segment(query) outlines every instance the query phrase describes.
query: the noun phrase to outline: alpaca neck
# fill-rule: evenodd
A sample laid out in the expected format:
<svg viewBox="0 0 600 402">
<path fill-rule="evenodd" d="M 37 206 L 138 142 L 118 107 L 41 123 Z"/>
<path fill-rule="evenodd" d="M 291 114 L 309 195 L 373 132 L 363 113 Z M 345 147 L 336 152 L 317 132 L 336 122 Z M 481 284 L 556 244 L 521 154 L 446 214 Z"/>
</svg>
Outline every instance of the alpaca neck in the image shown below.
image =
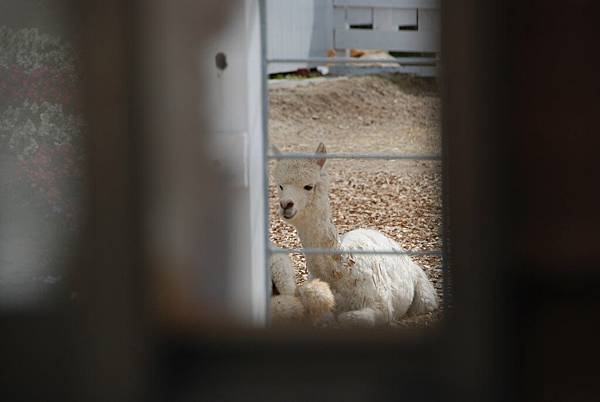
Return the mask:
<svg viewBox="0 0 600 402">
<path fill-rule="evenodd" d="M 340 248 L 340 244 L 336 226 L 331 221 L 329 213 L 317 215 L 311 215 L 303 224 L 296 226 L 303 248 L 312 248 L 335 249 Z M 338 266 L 339 255 L 331 254 L 305 254 L 306 264 L 310 277 L 316 277 L 328 282 L 335 280 L 335 272 Z"/>
<path fill-rule="evenodd" d="M 312 207 L 308 210 L 303 219 L 295 224 L 301 243 L 304 248 L 321 248 L 333 249 L 341 248 L 336 226 L 332 222 L 329 205 L 328 190 L 327 186 L 323 186 L 320 190 Z M 329 282 L 334 278 L 334 273 L 338 265 L 339 255 L 331 254 L 306 254 L 306 265 L 310 274 Z"/>
<path fill-rule="evenodd" d="M 332 222 L 330 214 L 329 208 L 319 210 L 314 213 L 308 214 L 307 218 L 296 226 L 301 243 L 304 248 L 335 248 L 339 247 L 339 238 L 335 224 Z"/>
<path fill-rule="evenodd" d="M 322 179 L 315 189 L 314 200 L 304 214 L 303 219 L 295 224 L 301 243 L 304 248 L 335 248 L 339 247 L 339 239 L 336 226 L 332 223 L 329 198 L 329 177 L 324 171 L 321 177 Z"/>
</svg>

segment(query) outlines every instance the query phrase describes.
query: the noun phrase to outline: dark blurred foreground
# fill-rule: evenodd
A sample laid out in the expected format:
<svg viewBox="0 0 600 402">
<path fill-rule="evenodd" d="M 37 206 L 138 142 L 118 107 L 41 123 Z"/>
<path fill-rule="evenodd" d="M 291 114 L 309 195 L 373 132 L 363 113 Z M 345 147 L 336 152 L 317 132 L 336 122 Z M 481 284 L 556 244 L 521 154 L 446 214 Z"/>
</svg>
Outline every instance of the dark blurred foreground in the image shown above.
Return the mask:
<svg viewBox="0 0 600 402">
<path fill-rule="evenodd" d="M 216 322 L 180 294 L 192 267 L 184 262 L 155 259 L 159 252 L 145 248 L 145 199 L 150 175 L 195 171 L 204 173 L 172 186 L 189 190 L 190 208 L 184 204 L 180 212 L 193 224 L 195 238 L 216 239 L 182 247 L 197 247 L 198 261 L 219 265 L 212 255 L 224 245 L 215 226 L 224 213 L 217 182 L 197 154 L 186 153 L 186 129 L 201 133 L 195 107 L 211 101 L 200 96 L 203 77 L 197 75 L 189 49 L 209 40 L 230 11 L 222 2 L 110 1 L 67 4 L 71 20 L 79 29 L 85 75 L 85 109 L 90 139 L 88 146 L 89 201 L 79 256 L 73 258 L 70 269 L 79 295 L 76 303 L 64 299 L 42 308 L 1 312 L 1 400 L 112 401 L 330 400 L 593 401 L 600 395 L 597 317 L 600 305 L 599 236 L 600 177 L 597 161 L 600 127 L 600 60 L 594 33 L 599 6 L 593 1 L 580 1 L 564 6 L 541 2 L 443 2 L 444 167 L 447 247 L 452 283 L 452 305 L 442 326 L 424 334 L 356 331 L 352 333 L 270 332 L 243 330 Z M 173 136 L 172 152 L 182 158 L 174 168 L 168 156 L 152 160 L 153 135 L 167 132 Z M 148 268 L 165 264 L 181 264 L 180 276 L 163 277 Z"/>
</svg>

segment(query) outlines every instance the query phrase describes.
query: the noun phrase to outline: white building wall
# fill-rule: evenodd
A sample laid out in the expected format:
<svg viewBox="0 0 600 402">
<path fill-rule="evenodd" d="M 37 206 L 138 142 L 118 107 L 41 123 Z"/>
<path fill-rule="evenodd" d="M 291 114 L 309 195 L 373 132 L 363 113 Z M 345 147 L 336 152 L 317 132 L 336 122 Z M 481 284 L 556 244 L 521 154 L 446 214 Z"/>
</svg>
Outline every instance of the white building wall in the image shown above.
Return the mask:
<svg viewBox="0 0 600 402">
<path fill-rule="evenodd" d="M 230 266 L 226 287 L 232 315 L 240 323 L 261 327 L 266 321 L 267 301 L 265 251 L 265 200 L 263 195 L 264 181 L 263 128 L 262 59 L 260 29 L 259 0 L 246 0 L 229 17 L 227 25 L 200 52 L 199 61 L 208 86 L 203 88 L 211 101 L 211 153 L 214 160 L 223 165 L 228 173 L 227 194 L 231 203 L 230 223 L 231 245 Z M 225 56 L 226 67 L 220 70 L 216 64 L 216 56 L 219 52 Z"/>
<path fill-rule="evenodd" d="M 292 58 L 325 57 L 328 49 L 333 48 L 333 0 L 266 0 L 267 26 L 267 58 Z M 292 71 L 302 67 L 306 67 L 307 63 L 285 64 L 276 64 L 268 65 L 268 73 Z"/>
</svg>

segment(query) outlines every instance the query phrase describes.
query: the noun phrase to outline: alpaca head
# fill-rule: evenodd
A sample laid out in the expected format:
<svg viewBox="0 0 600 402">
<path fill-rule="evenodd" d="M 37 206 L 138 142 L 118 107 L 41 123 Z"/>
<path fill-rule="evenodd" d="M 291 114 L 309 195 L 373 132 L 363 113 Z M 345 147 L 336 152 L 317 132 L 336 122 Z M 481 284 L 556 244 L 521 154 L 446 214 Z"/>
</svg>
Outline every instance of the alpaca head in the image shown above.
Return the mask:
<svg viewBox="0 0 600 402">
<path fill-rule="evenodd" d="M 319 209 L 328 208 L 327 202 L 328 182 L 323 167 L 325 163 L 326 150 L 324 144 L 320 143 L 316 151 L 317 156 L 323 156 L 315 159 L 283 159 L 278 161 L 273 174 L 277 186 L 279 198 L 279 212 L 286 222 L 295 224 L 301 221 L 314 212 L 315 208 Z M 274 147 L 275 153 L 279 152 Z"/>
</svg>

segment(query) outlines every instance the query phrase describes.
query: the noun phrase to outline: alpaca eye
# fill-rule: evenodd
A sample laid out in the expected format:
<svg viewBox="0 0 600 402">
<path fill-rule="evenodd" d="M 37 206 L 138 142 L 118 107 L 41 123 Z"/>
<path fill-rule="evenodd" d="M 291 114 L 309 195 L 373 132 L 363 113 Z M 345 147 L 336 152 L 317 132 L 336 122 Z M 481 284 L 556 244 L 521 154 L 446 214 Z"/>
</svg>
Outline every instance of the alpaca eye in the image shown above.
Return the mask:
<svg viewBox="0 0 600 402">
<path fill-rule="evenodd" d="M 304 185 L 304 189 L 308 191 L 311 191 L 313 188 L 314 187 L 310 185 L 306 185 L 305 187 Z"/>
<path fill-rule="evenodd" d="M 281 185 L 279 185 L 279 189 L 282 190 L 283 190 L 283 186 Z"/>
</svg>

